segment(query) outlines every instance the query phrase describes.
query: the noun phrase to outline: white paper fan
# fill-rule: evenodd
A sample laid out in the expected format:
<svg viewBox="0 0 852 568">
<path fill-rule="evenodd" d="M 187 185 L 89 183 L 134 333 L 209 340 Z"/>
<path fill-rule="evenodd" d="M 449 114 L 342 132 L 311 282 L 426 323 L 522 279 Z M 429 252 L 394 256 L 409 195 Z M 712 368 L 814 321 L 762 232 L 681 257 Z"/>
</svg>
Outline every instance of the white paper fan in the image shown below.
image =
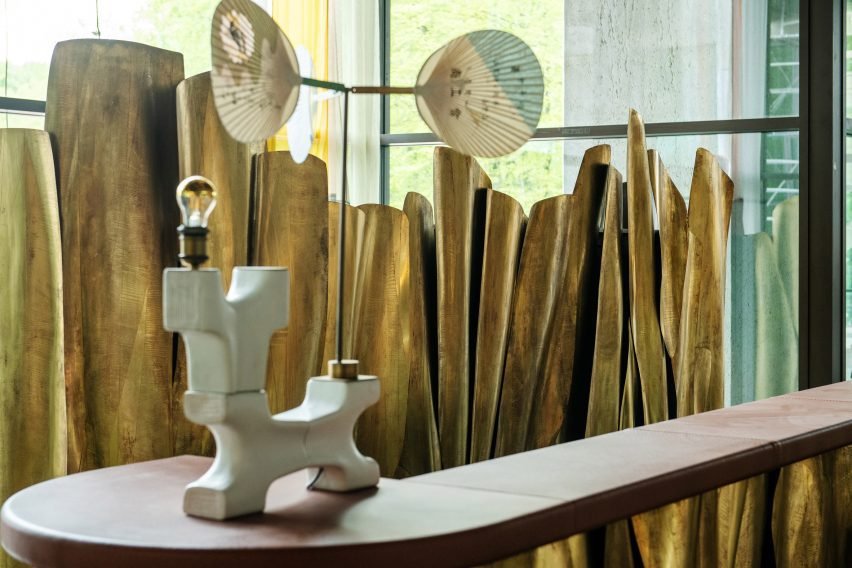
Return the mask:
<svg viewBox="0 0 852 568">
<path fill-rule="evenodd" d="M 287 140 L 292 159 L 297 163 L 303 163 L 308 155 L 313 142 L 314 134 L 314 118 L 317 104 L 313 96 L 314 88 L 305 84 L 301 84 L 298 102 L 292 115 L 287 122 Z M 302 45 L 296 47 L 296 54 L 300 72 L 310 76 L 313 72 L 312 60 L 309 51 Z"/>
<path fill-rule="evenodd" d="M 497 157 L 510 153 L 524 144 L 534 133 L 541 115 L 544 89 L 543 75 L 540 64 L 529 46 L 511 33 L 495 30 L 482 30 L 463 35 L 449 42 L 430 56 L 420 71 L 414 90 L 418 111 L 431 130 L 448 145 L 464 153 L 480 157 Z"/>
<path fill-rule="evenodd" d="M 296 53 L 283 32 L 266 12 L 250 0 L 223 0 L 217 7 L 213 17 L 211 33 L 212 62 L 211 79 L 215 104 L 224 127 L 233 138 L 244 143 L 262 141 L 274 135 L 288 119 L 296 107 L 301 81 Z"/>
</svg>

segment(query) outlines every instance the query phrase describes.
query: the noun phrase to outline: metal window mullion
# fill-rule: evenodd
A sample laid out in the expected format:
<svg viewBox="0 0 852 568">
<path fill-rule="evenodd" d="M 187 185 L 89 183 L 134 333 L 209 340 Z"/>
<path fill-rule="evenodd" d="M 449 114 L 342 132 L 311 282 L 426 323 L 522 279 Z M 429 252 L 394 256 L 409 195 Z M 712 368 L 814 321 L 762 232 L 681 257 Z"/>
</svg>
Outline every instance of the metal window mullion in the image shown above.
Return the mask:
<svg viewBox="0 0 852 568">
<path fill-rule="evenodd" d="M 390 84 L 390 9 L 390 0 L 379 0 L 380 63 L 380 72 L 383 86 Z M 390 189 L 389 185 L 390 177 L 389 149 L 384 144 L 380 144 L 380 203 L 387 205 L 390 201 Z M 381 95 L 381 137 L 390 131 L 390 95 Z"/>
<path fill-rule="evenodd" d="M 845 3 L 841 0 L 800 0 L 800 113 L 802 125 L 800 144 L 801 194 L 800 198 L 799 347 L 800 388 L 810 388 L 841 380 L 844 375 L 845 330 L 844 319 L 844 176 L 845 118 L 843 108 Z"/>
<path fill-rule="evenodd" d="M 726 134 L 737 134 L 761 132 L 776 132 L 799 131 L 801 124 L 799 117 L 768 117 L 764 118 L 656 123 L 645 124 L 646 136 L 651 137 Z M 532 140 L 544 141 L 553 140 L 614 139 L 626 138 L 627 124 L 616 125 L 574 126 L 539 128 L 533 136 Z M 437 144 L 441 141 L 433 133 L 408 133 L 392 134 L 384 133 L 381 137 L 381 145 L 386 146 L 423 145 Z"/>
<path fill-rule="evenodd" d="M 46 101 L 5 97 L 0 97 L 0 112 L 5 112 L 14 114 L 37 115 L 44 115 L 45 109 Z"/>
</svg>

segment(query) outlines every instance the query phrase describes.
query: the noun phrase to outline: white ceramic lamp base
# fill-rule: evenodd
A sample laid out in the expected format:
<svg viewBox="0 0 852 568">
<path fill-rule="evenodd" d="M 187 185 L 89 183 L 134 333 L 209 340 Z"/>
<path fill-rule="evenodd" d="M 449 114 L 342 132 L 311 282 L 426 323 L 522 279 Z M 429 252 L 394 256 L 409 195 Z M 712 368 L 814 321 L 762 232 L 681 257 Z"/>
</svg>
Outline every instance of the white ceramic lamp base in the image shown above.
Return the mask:
<svg viewBox="0 0 852 568">
<path fill-rule="evenodd" d="M 317 377 L 310 379 L 304 401 L 299 407 L 271 417 L 263 388 L 269 340 L 274 329 L 286 326 L 289 283 L 286 269 L 236 268 L 227 299 L 223 294 L 218 270 L 167 269 L 164 274 L 164 320 L 166 329 L 181 333 L 186 346 L 190 388 L 184 396 L 184 412 L 191 421 L 208 426 L 216 439 L 217 454 L 212 466 L 202 477 L 188 486 L 184 496 L 184 511 L 190 515 L 220 520 L 263 511 L 268 486 L 282 476 L 308 467 L 307 482 L 311 488 L 335 491 L 348 491 L 375 486 L 380 478 L 376 461 L 359 453 L 353 439 L 354 424 L 362 412 L 378 400 L 380 391 L 378 378 L 364 375 L 352 380 Z"/>
</svg>

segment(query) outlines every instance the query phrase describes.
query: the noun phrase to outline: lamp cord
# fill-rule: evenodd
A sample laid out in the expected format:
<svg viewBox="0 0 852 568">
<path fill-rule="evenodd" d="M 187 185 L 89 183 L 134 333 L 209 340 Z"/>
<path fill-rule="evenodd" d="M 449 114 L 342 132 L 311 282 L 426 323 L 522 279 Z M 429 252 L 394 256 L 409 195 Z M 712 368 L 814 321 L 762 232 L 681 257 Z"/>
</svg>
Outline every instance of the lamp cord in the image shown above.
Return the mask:
<svg viewBox="0 0 852 568">
<path fill-rule="evenodd" d="M 312 490 L 324 472 L 324 468 L 320 467 L 317 474 L 316 475 L 312 481 L 308 484 L 307 488 L 308 490 Z"/>
</svg>

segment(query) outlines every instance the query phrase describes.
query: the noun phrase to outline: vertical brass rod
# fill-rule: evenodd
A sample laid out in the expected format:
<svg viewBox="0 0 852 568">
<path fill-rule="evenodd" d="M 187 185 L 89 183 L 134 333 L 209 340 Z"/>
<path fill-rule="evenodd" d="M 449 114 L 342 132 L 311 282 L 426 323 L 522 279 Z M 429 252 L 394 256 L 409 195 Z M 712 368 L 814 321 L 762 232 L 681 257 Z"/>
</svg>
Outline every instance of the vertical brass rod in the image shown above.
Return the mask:
<svg viewBox="0 0 852 568">
<path fill-rule="evenodd" d="M 336 326 L 336 358 L 338 362 L 343 361 L 343 305 L 344 299 L 346 220 L 345 214 L 347 199 L 347 167 L 348 133 L 348 116 L 349 92 L 344 90 L 343 136 L 342 159 L 342 172 L 341 205 L 339 210 L 338 255 L 337 309 Z"/>
</svg>

